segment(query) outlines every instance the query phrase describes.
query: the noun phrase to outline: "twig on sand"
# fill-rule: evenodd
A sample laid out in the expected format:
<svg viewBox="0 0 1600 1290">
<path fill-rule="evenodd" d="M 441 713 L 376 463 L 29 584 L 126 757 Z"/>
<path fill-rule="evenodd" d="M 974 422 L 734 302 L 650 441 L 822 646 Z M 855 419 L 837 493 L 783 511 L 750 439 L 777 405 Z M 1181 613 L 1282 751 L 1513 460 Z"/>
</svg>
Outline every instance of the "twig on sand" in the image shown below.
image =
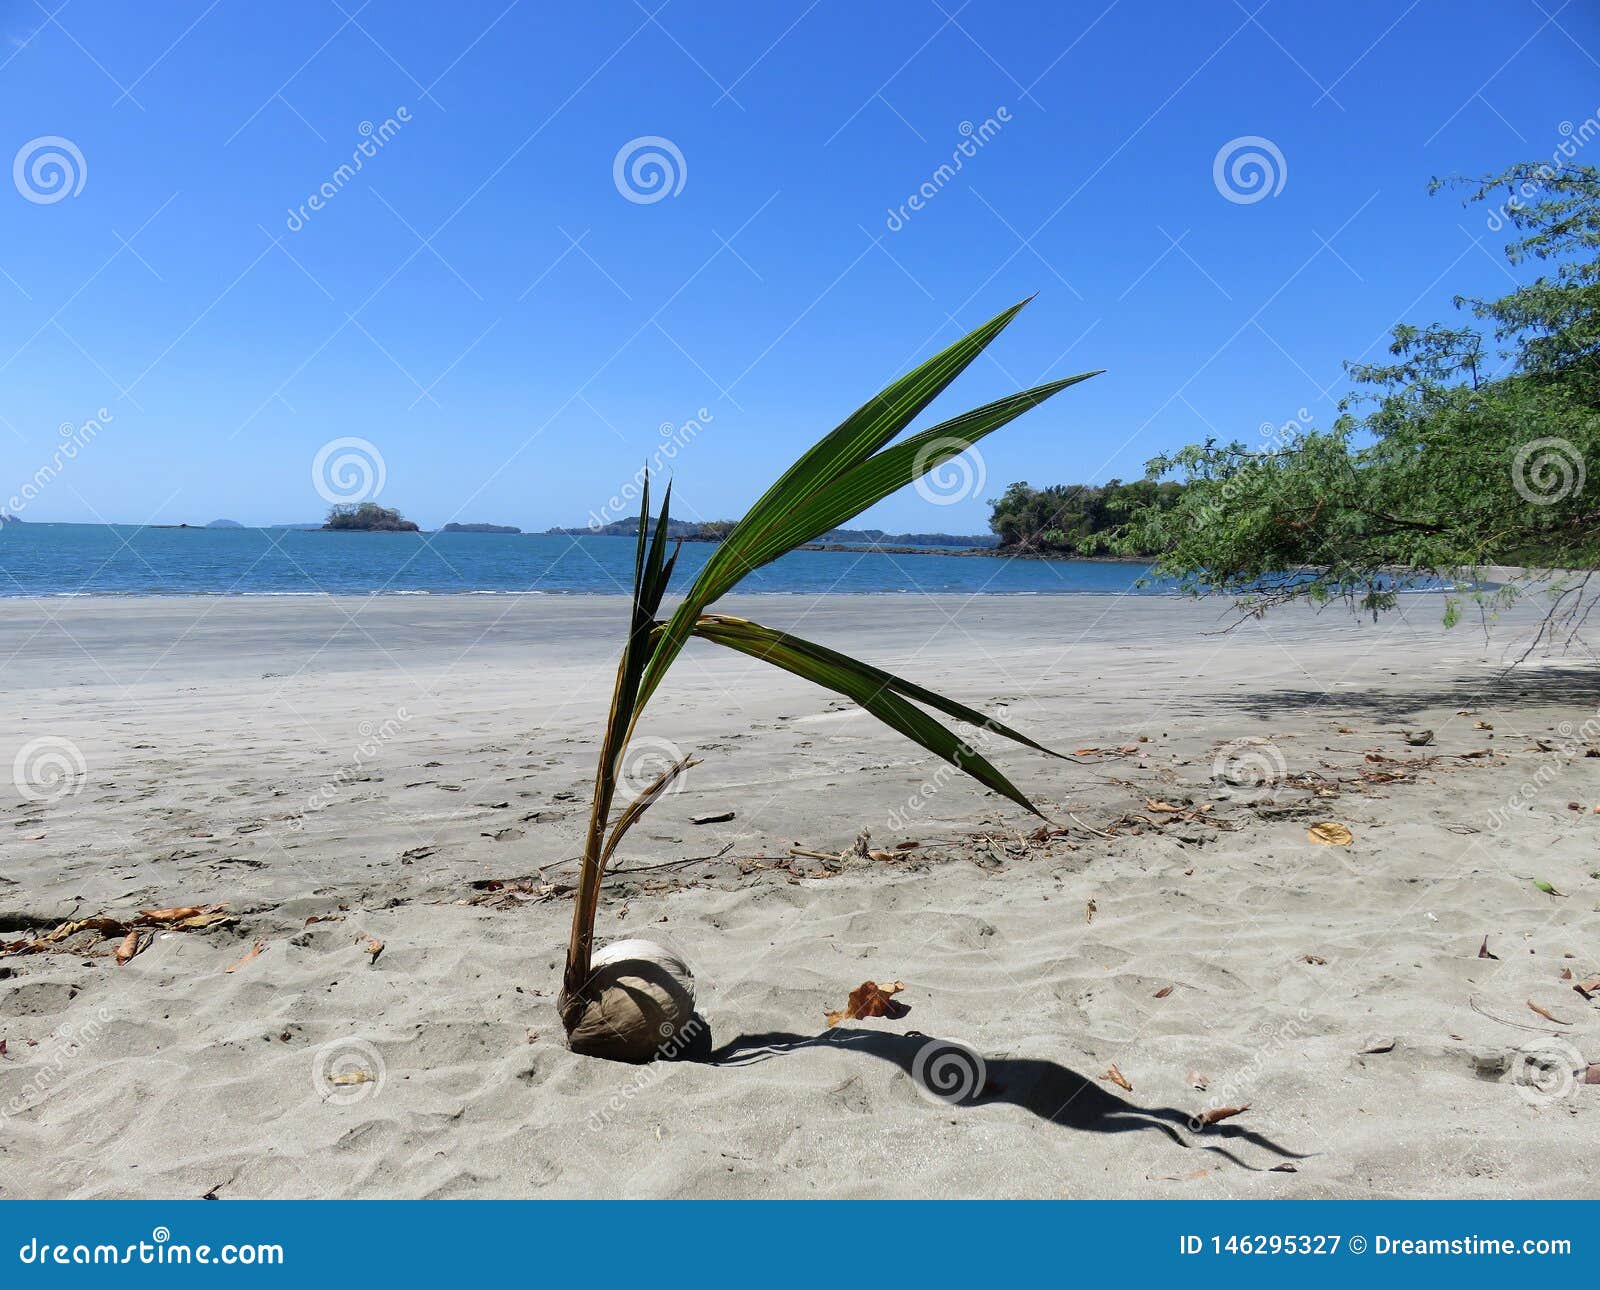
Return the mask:
<svg viewBox="0 0 1600 1290">
<path fill-rule="evenodd" d="M 1072 812 L 1068 811 L 1067 815 L 1081 827 L 1094 834 L 1103 838 L 1110 839 L 1115 837 L 1113 833 L 1106 832 L 1089 825 Z"/>
<path fill-rule="evenodd" d="M 735 843 L 730 841 L 714 854 L 686 858 L 654 864 L 620 869 L 611 869 L 607 877 L 615 877 L 679 867 L 701 862 L 707 862 L 719 859 L 733 849 Z"/>
</svg>

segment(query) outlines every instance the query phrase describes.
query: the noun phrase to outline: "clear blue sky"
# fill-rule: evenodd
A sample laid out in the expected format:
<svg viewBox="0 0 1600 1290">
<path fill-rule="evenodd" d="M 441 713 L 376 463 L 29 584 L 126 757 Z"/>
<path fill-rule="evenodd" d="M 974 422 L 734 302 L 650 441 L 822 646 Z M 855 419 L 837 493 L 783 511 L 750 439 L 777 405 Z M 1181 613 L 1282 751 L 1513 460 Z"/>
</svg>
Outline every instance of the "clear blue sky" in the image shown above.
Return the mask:
<svg viewBox="0 0 1600 1290">
<path fill-rule="evenodd" d="M 1546 157 L 1600 105 L 1600 16 L 1587 0 L 1191 0 L 1016 3 L 994 0 L 537 3 L 533 0 L 215 0 L 0 0 L 0 161 L 51 135 L 69 140 L 84 160 L 75 196 L 0 183 L 0 501 L 51 458 L 61 426 L 109 410 L 113 419 L 28 507 L 29 520 L 268 523 L 321 517 L 310 466 L 330 438 L 357 435 L 379 446 L 387 474 L 381 498 L 422 522 L 583 523 L 661 441 L 660 425 L 712 414 L 673 466 L 685 515 L 733 516 L 805 445 L 910 363 L 1027 293 L 1040 298 L 936 408 L 949 413 L 1027 383 L 1096 366 L 1110 370 L 986 443 L 982 496 L 936 508 L 908 490 L 866 517 L 886 528 L 980 531 L 1003 484 L 1134 477 L 1151 454 L 1215 433 L 1246 438 L 1305 409 L 1326 424 L 1342 385 L 1341 359 L 1374 352 L 1392 322 L 1446 317 L 1451 296 L 1508 284 L 1483 213 L 1425 193 L 1428 176 Z M 681 190 L 654 202 L 627 201 L 613 179 L 618 149 L 642 135 L 669 139 L 685 159 Z M 1243 135 L 1269 139 L 1285 161 L 1282 189 L 1255 202 L 1227 201 L 1213 180 L 1218 149 Z M 1010 116 L 897 232 L 888 219 L 983 121 Z M 290 218 L 386 119 L 399 127 L 319 211 Z"/>
</svg>

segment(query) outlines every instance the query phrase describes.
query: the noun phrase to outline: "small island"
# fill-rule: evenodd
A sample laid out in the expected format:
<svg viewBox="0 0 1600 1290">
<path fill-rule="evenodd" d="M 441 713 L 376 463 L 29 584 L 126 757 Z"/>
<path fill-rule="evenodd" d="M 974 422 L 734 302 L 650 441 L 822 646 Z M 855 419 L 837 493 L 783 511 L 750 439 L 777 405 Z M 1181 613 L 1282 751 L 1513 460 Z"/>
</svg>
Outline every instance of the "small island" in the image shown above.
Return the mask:
<svg viewBox="0 0 1600 1290">
<path fill-rule="evenodd" d="M 413 521 L 404 519 L 398 510 L 382 507 L 371 501 L 357 504 L 339 504 L 332 507 L 322 527 L 323 531 L 406 532 L 419 532 L 419 526 Z"/>
<path fill-rule="evenodd" d="M 240 529 L 244 527 L 240 522 L 231 519 L 223 518 L 219 518 L 208 523 L 205 527 L 209 529 Z"/>
<path fill-rule="evenodd" d="M 442 533 L 480 533 L 514 535 L 519 535 L 523 532 L 519 527 L 484 523 L 456 523 L 452 522 L 445 525 L 438 531 Z"/>
</svg>

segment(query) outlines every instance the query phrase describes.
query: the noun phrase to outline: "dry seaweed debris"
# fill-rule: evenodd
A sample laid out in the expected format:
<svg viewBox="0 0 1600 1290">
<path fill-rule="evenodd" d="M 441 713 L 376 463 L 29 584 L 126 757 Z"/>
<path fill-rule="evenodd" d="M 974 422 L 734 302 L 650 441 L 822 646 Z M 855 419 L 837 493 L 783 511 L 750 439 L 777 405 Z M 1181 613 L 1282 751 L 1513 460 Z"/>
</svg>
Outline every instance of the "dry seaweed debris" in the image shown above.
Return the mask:
<svg viewBox="0 0 1600 1290">
<path fill-rule="evenodd" d="M 42 953 L 81 953 L 84 946 L 68 944 L 86 934 L 92 935 L 96 942 L 115 939 L 118 943 L 113 955 L 119 965 L 124 965 L 147 948 L 153 938 L 153 929 L 168 931 L 198 931 L 237 923 L 237 917 L 227 913 L 225 905 L 211 905 L 142 910 L 131 920 L 99 915 L 63 921 L 41 936 L 0 942 L 0 957 Z"/>
</svg>

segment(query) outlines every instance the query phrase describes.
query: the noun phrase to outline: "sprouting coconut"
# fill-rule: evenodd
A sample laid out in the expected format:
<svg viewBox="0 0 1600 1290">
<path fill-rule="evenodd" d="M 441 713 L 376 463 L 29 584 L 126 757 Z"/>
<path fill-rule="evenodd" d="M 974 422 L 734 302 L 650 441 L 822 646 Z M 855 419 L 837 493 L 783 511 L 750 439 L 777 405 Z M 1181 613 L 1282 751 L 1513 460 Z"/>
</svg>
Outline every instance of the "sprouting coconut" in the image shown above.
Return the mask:
<svg viewBox="0 0 1600 1290">
<path fill-rule="evenodd" d="M 631 619 L 599 758 L 559 1006 L 573 1052 L 638 1063 L 677 1048 L 694 1014 L 693 976 L 680 956 L 650 941 L 624 940 L 595 953 L 594 926 L 605 868 L 629 828 L 677 777 L 695 763 L 687 756 L 668 767 L 642 794 L 612 818 L 620 767 L 639 716 L 692 635 L 746 653 L 844 695 L 900 733 L 1036 815 L 1038 809 L 977 751 L 915 704 L 919 704 L 1051 755 L 1057 755 L 1021 733 L 930 690 L 812 642 L 746 620 L 705 611 L 750 572 L 839 526 L 892 493 L 964 453 L 985 436 L 1095 371 L 1065 378 L 992 402 L 893 444 L 892 440 L 1016 317 L 1026 300 L 992 319 L 879 393 L 805 453 L 759 500 L 719 544 L 678 607 L 666 621 L 656 618 L 678 554 L 668 551 L 670 484 L 652 531 L 648 477 L 642 489 Z"/>
</svg>

